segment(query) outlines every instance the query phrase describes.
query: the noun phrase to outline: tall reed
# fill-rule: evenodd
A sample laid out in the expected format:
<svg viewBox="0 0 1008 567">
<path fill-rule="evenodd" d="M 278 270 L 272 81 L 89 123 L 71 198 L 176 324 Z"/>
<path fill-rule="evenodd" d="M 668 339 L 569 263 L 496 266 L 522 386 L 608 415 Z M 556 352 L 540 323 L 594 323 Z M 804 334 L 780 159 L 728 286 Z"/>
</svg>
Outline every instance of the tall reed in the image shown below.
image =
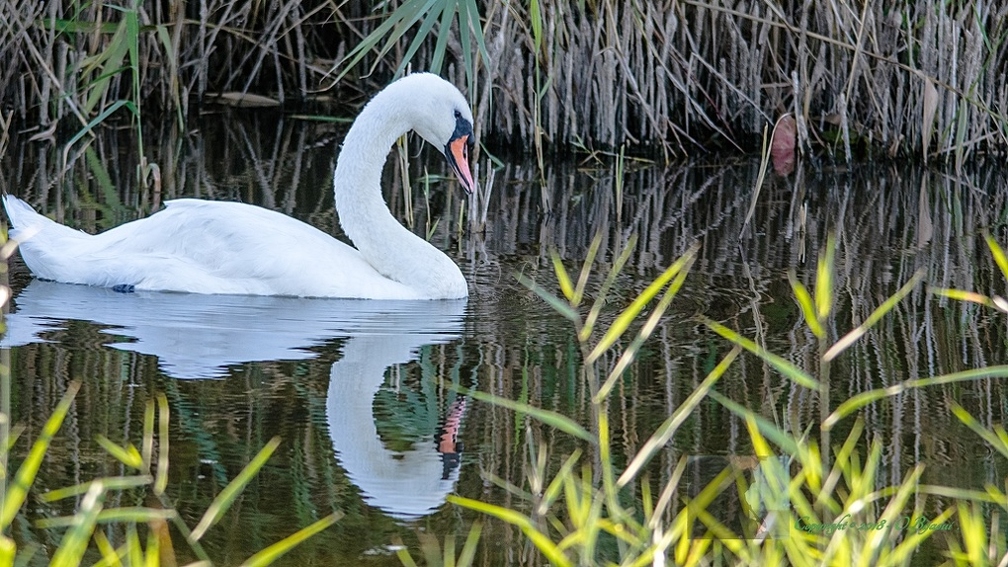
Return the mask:
<svg viewBox="0 0 1008 567">
<path fill-rule="evenodd" d="M 937 3 L 915 0 L 896 5 L 853 1 L 752 3 L 691 0 L 498 3 L 473 0 L 309 2 L 242 3 L 230 0 L 187 3 L 140 0 L 124 9 L 110 2 L 89 3 L 0 0 L 0 95 L 4 110 L 48 136 L 54 122 L 66 118 L 82 128 L 120 101 L 185 118 L 191 104 L 298 105 L 313 101 L 329 107 L 335 92 L 341 101 L 356 103 L 406 69 L 435 69 L 467 89 L 476 106 L 481 138 L 524 150 L 564 152 L 582 148 L 683 155 L 702 149 L 755 148 L 764 125 L 786 112 L 795 115 L 800 149 L 843 157 L 911 155 L 961 164 L 977 152 L 1002 152 L 1008 140 L 1008 89 L 1004 80 L 1008 53 L 1008 6 L 1001 3 Z M 128 73 L 123 73 L 126 35 L 131 41 Z M 125 34 L 116 26 L 132 20 Z"/>
</svg>

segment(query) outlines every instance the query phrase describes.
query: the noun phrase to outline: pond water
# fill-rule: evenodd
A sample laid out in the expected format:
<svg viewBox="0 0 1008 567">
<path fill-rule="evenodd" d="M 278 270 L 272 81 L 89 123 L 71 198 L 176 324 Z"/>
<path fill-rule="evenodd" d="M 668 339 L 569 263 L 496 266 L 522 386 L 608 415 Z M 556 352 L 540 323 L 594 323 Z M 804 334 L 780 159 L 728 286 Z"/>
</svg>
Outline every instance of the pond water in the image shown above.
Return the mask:
<svg viewBox="0 0 1008 567">
<path fill-rule="evenodd" d="M 437 152 L 410 148 L 412 194 L 386 189 L 392 212 L 457 260 L 470 283 L 470 299 L 456 302 L 383 302 L 117 292 L 34 280 L 19 259 L 13 259 L 9 275 L 14 297 L 2 345 L 8 349 L 13 373 L 9 389 L 13 422 L 26 427 L 10 458 L 18 463 L 71 380 L 82 387 L 40 470 L 34 493 L 127 472 L 104 454 L 94 437 L 139 443 L 144 405 L 158 393 L 166 394 L 171 411 L 169 496 L 192 527 L 215 496 L 272 437 L 281 437 L 281 447 L 202 543 L 221 564 L 237 564 L 256 551 L 335 510 L 346 516 L 280 560 L 283 565 L 397 565 L 396 542 L 403 541 L 418 558 L 418 534 L 464 534 L 479 515 L 446 503 L 448 493 L 528 509 L 492 479 L 523 486 L 535 447 L 546 445 L 553 471 L 580 443 L 522 414 L 471 399 L 464 391 L 473 389 L 563 413 L 588 426 L 590 422 L 588 387 L 581 381 L 577 343 L 570 325 L 515 279 L 519 272 L 555 290 L 550 252 L 556 250 L 570 271 L 579 269 L 594 235 L 602 235 L 599 275 L 636 234 L 638 239 L 603 318 L 607 320 L 695 242 L 700 248 L 686 284 L 622 380 L 609 408 L 617 459 L 632 455 L 730 349 L 698 316 L 718 321 L 813 373 L 818 350 L 791 295 L 787 271 L 810 286 L 829 230 L 837 233 L 837 316 L 829 334 L 841 337 L 921 269 L 928 285 L 1004 295 L 1006 287 L 981 238 L 985 228 L 1005 243 L 1005 170 L 995 162 L 960 172 L 941 166 L 809 163 L 787 178 L 769 174 L 746 225 L 760 164 L 753 160 L 702 158 L 667 165 L 628 159 L 621 180 L 611 156 L 579 156 L 540 172 L 534 163 L 499 156 L 483 229 L 470 227 L 468 205 L 454 183 L 445 183 Z M 67 160 L 53 146 L 16 134 L 1 162 L 0 189 L 21 197 L 55 219 L 87 231 L 101 230 L 157 210 L 161 201 L 182 196 L 245 201 L 282 211 L 338 235 L 330 179 L 342 126 L 274 116 L 206 115 L 198 128 L 182 134 L 150 128 L 147 152 L 160 169 L 160 188 L 137 187 L 135 142 L 124 132 L 103 136 Z M 832 369 L 832 407 L 856 393 L 908 380 L 1007 362 L 1005 317 L 980 307 L 939 299 L 922 284 L 838 360 Z M 957 401 L 985 425 L 1004 423 L 1008 402 L 1004 380 L 986 379 L 910 391 L 872 404 L 861 412 L 867 439 L 882 443 L 884 483 L 898 483 L 916 464 L 925 464 L 924 482 L 969 488 L 1003 483 L 1008 465 L 952 415 L 949 404 Z M 820 419 L 816 397 L 750 355 L 742 355 L 716 386 L 721 393 L 787 427 L 800 429 Z M 683 455 L 745 455 L 752 452 L 744 425 L 714 401 L 704 401 L 652 464 L 648 474 L 662 484 Z M 35 527 L 40 518 L 72 514 L 76 501 L 45 502 L 33 495 L 13 526 L 20 547 L 58 545 L 62 532 Z M 483 530 L 483 564 L 539 564 L 517 530 L 491 521 Z M 386 171 L 389 188 L 402 186 L 394 155 Z M 107 505 L 143 505 L 143 497 L 125 493 Z M 600 362 L 603 370 L 614 367 L 619 348 Z M 855 418 L 847 418 L 835 433 L 841 440 Z M 480 159 L 483 179 L 492 163 Z"/>
</svg>

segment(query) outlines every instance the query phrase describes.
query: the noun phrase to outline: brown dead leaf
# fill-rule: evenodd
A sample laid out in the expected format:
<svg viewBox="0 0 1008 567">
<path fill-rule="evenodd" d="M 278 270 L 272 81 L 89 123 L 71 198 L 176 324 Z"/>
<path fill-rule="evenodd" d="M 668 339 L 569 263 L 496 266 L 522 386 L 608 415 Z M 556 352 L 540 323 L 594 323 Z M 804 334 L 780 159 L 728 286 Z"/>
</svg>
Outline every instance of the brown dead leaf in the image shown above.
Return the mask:
<svg viewBox="0 0 1008 567">
<path fill-rule="evenodd" d="M 775 125 L 771 139 L 770 152 L 774 170 L 777 174 L 785 176 L 793 172 L 796 164 L 797 124 L 792 114 L 785 114 L 778 119 Z"/>
</svg>

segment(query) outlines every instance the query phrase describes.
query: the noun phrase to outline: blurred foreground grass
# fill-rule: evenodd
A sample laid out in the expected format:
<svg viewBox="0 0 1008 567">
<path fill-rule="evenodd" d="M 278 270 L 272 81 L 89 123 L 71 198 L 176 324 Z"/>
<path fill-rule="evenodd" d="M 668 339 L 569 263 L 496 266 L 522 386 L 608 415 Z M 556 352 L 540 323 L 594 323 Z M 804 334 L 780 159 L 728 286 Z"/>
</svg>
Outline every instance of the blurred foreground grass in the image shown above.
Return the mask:
<svg viewBox="0 0 1008 567">
<path fill-rule="evenodd" d="M 832 342 L 826 329 L 834 329 L 835 241 L 830 238 L 820 258 L 812 291 L 790 274 L 793 296 L 811 332 L 821 341 L 815 368 L 801 368 L 718 323 L 706 320 L 708 326 L 735 346 L 623 466 L 612 459 L 608 406 L 616 383 L 683 284 L 697 250 L 691 248 L 627 306 L 607 329 L 596 329 L 598 315 L 625 261 L 625 254 L 616 259 L 597 290 L 587 290 L 598 245 L 597 238 L 575 282 L 554 253 L 555 287 L 521 277 L 524 283 L 575 326 L 584 363 L 580 377 L 592 388 L 592 428 L 586 429 L 564 415 L 477 392 L 474 397 L 509 408 L 587 443 L 589 454 L 574 452 L 555 470 L 548 469 L 547 448 L 527 440 L 532 467 L 527 468 L 524 487 L 487 477 L 511 494 L 514 505 L 502 506 L 455 495 L 451 502 L 515 526 L 546 561 L 554 565 L 695 565 L 904 566 L 918 564 L 973 565 L 1007 565 L 1008 482 L 972 490 L 921 483 L 924 465 L 918 464 L 898 484 L 886 485 L 881 445 L 866 435 L 863 421 L 855 418 L 845 439 L 831 442 L 831 429 L 870 403 L 918 388 L 961 381 L 1008 377 L 1008 366 L 993 366 L 941 376 L 910 380 L 885 388 L 860 393 L 835 407 L 829 407 L 830 363 L 883 317 L 923 279 L 919 272 L 851 331 Z M 704 487 L 689 484 L 698 460 L 683 456 L 665 485 L 655 494 L 645 467 L 706 397 L 717 401 L 743 420 L 754 455 L 725 458 L 722 470 Z M 802 428 L 781 426 L 715 389 L 719 378 L 744 350 L 760 358 L 781 376 L 818 395 L 821 419 Z M 473 565 L 480 528 L 474 527 L 456 558 L 454 536 L 447 536 L 443 548 L 430 534 L 420 540 L 427 565 Z M 958 404 L 952 405 L 954 415 L 1001 455 L 1008 459 L 1008 434 L 1003 426 L 985 427 Z M 934 290 L 943 296 L 973 301 L 1004 310 L 1004 299 L 958 290 Z M 609 349 L 619 351 L 614 368 L 603 378 L 595 362 Z M 1008 281 L 1008 255 L 988 236 L 990 252 Z M 405 549 L 399 555 L 405 565 L 416 564 Z M 594 300 L 586 309 L 583 302 L 589 295 Z"/>
</svg>

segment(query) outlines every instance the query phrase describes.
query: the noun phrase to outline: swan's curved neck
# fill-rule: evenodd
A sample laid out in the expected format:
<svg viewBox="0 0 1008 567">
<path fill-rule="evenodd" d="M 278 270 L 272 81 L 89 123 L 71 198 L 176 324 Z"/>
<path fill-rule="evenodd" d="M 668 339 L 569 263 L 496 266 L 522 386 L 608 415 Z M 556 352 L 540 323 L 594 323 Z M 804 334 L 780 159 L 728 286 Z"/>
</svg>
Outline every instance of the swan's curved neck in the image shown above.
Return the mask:
<svg viewBox="0 0 1008 567">
<path fill-rule="evenodd" d="M 399 137 L 413 128 L 408 111 L 409 107 L 408 93 L 385 90 L 367 104 L 353 124 L 344 141 L 334 173 L 335 203 L 341 226 L 365 259 L 382 275 L 415 289 L 419 296 L 437 298 L 462 297 L 466 295 L 466 283 L 459 269 L 445 254 L 401 225 L 390 212 L 382 196 L 381 183 L 382 170 L 391 147 Z"/>
</svg>

